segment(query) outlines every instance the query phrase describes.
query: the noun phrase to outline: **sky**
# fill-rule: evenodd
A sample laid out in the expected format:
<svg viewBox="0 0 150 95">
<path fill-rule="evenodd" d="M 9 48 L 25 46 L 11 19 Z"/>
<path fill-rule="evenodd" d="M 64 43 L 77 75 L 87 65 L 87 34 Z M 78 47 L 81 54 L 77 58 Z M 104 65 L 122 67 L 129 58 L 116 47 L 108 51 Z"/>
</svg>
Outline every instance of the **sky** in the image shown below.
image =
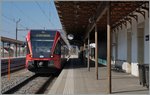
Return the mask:
<svg viewBox="0 0 150 95">
<path fill-rule="evenodd" d="M 0 27 L 0 36 L 8 37 L 11 38 L 15 39 L 16 37 L 16 22 L 19 21 L 18 24 L 18 40 L 25 41 L 25 37 L 28 31 L 30 31 L 26 29 L 62 29 L 62 25 L 61 24 L 56 10 L 55 5 L 53 0 L 30 0 L 26 1 L 12 0 L 8 1 L 4 0 L 5 1 L 1 1 L 1 16 L 0 16 L 2 27 Z M 20 18 L 20 22 L 19 20 Z"/>
</svg>

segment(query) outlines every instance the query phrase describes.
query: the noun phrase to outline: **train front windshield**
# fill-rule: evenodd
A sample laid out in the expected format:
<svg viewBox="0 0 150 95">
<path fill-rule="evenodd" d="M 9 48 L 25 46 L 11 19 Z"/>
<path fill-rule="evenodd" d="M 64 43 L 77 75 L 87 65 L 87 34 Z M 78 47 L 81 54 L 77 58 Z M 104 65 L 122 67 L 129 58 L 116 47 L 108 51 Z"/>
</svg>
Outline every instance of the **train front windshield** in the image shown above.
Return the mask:
<svg viewBox="0 0 150 95">
<path fill-rule="evenodd" d="M 36 32 L 32 33 L 31 31 L 31 42 L 32 50 L 33 54 L 32 54 L 34 58 L 46 58 L 50 57 L 52 45 L 53 45 L 55 33 L 54 33 L 50 31 L 48 32 L 42 32 L 44 33 L 40 32 Z"/>
</svg>

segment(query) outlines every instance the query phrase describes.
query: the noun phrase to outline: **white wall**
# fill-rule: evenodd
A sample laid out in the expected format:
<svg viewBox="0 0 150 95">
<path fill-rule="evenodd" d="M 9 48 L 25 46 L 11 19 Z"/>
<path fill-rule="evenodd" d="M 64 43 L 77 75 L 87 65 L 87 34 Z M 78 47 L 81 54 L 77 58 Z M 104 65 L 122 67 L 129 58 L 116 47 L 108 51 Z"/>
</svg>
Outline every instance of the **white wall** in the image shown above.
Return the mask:
<svg viewBox="0 0 150 95">
<path fill-rule="evenodd" d="M 138 24 L 142 23 L 144 25 L 142 27 L 144 28 L 144 64 L 149 64 L 149 41 L 146 41 L 145 38 L 146 40 L 145 36 L 150 34 L 149 31 L 149 22 L 148 13 L 149 12 L 145 11 L 146 15 L 145 19 L 140 13 L 138 16 Z"/>
<path fill-rule="evenodd" d="M 119 29 L 118 36 L 118 59 L 122 60 L 126 60 L 128 58 L 126 57 L 127 55 L 126 51 L 127 53 L 127 47 L 126 49 L 127 45 L 127 32 L 126 34 L 127 31 L 124 25 L 123 25 L 122 29 Z"/>
<path fill-rule="evenodd" d="M 124 26 L 124 24 L 122 29 L 119 28 L 118 37 L 118 59 L 123 60 L 127 60 L 127 29 L 130 29 L 130 27 L 132 32 L 131 34 L 132 40 L 131 45 L 132 43 L 131 48 L 131 70 L 130 70 L 132 75 L 137 76 L 139 76 L 138 66 L 137 63 L 138 65 L 137 57 L 138 59 L 137 53 L 138 55 L 138 49 L 137 34 L 137 29 L 139 24 L 144 23 L 143 25 L 144 31 L 144 64 L 147 63 L 145 64 L 149 64 L 149 41 L 145 41 L 145 36 L 149 34 L 149 19 L 147 13 L 147 11 L 144 12 L 146 12 L 146 16 L 145 20 L 144 17 L 140 14 L 136 13 L 138 16 L 138 22 L 134 19 L 132 17 L 132 25 L 129 24 L 131 23 L 127 23 L 127 27 Z M 128 67 L 127 69 L 127 62 L 124 62 L 123 66 L 122 67 L 125 71 L 129 69 Z M 116 52 L 112 52 L 113 54 L 111 55 L 115 55 L 114 53 Z M 113 49 L 114 51 L 114 48 Z"/>
<path fill-rule="evenodd" d="M 145 41 L 145 36 L 149 34 L 150 34 L 149 31 L 149 18 L 147 16 L 145 21 L 145 25 L 144 29 L 145 27 L 144 36 L 144 63 L 146 64 L 150 64 L 149 61 L 150 63 L 149 56 L 149 45 L 150 41 Z"/>
<path fill-rule="evenodd" d="M 137 76 L 139 75 L 138 71 L 138 67 L 137 63 L 138 65 L 137 58 L 137 48 L 138 50 L 137 45 L 138 45 L 137 42 L 137 23 L 135 19 L 132 19 L 132 37 L 131 35 L 132 39 L 132 40 L 131 44 L 132 42 L 131 49 L 131 74 Z"/>
<path fill-rule="evenodd" d="M 131 44 L 132 42 L 131 51 L 131 60 L 132 58 L 131 62 L 137 63 L 137 24 L 134 18 L 132 21 L 132 37 L 131 35 L 132 39 L 132 40 Z"/>
</svg>

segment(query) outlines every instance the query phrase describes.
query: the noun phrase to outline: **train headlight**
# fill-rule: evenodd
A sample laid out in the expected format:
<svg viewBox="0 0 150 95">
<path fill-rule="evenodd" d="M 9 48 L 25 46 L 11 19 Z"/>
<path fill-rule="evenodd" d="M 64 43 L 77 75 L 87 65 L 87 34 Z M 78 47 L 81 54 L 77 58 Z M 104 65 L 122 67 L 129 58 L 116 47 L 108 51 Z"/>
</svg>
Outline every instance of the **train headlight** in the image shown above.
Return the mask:
<svg viewBox="0 0 150 95">
<path fill-rule="evenodd" d="M 55 56 L 51 55 L 51 59 L 52 58 Z"/>
</svg>

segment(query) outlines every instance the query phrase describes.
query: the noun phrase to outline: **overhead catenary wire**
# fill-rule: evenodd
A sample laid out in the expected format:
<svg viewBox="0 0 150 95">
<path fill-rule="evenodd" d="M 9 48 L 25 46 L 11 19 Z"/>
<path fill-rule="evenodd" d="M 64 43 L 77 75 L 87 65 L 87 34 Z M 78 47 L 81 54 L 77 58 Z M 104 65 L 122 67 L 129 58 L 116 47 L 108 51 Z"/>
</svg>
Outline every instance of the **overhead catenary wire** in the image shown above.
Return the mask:
<svg viewBox="0 0 150 95">
<path fill-rule="evenodd" d="M 6 32 L 10 32 L 8 30 L 0 29 L 0 30 Z"/>
<path fill-rule="evenodd" d="M 32 22 L 32 23 L 41 28 L 46 27 L 44 26 L 40 23 L 34 19 L 29 15 L 27 14 L 25 10 L 21 9 L 23 8 L 14 2 L 12 1 L 10 2 L 12 7 L 15 8 L 16 11 L 17 9 L 20 14 L 20 16 L 24 16 L 23 17 L 28 19 L 28 21 Z M 51 14 L 49 16 L 49 12 L 50 14 L 51 12 L 50 7 L 49 9 L 48 7 L 49 11 L 43 9 L 43 8 L 40 3 L 36 1 L 36 3 L 40 9 L 42 13 L 46 18 L 47 19 L 49 19 L 47 21 L 51 24 L 49 25 L 56 28 L 55 23 L 52 23 L 51 18 L 50 19 Z M 2 14 L 4 18 L 14 23 L 16 23 L 16 19 L 17 21 L 16 16 L 14 20 L 14 16 L 10 16 L 8 15 Z M 28 28 L 24 25 L 23 24 L 25 23 L 19 23 L 19 25 L 21 28 L 30 29 Z"/>
<path fill-rule="evenodd" d="M 3 14 L 2 15 L 3 17 L 8 20 L 14 23 L 16 23 L 16 22 L 14 18 L 11 18 Z M 19 24 L 21 27 L 26 28 L 28 27 L 23 26 L 25 25 Z"/>
<path fill-rule="evenodd" d="M 15 34 L 9 31 L 11 30 L 0 29 L 0 32 L 3 32 L 1 31 L 9 33 L 13 35 Z M 21 37 L 25 38 L 26 36 L 21 34 L 20 37 Z M 13 36 L 12 38 L 14 38 Z"/>
<path fill-rule="evenodd" d="M 0 29 L 0 31 L 6 32 L 11 34 L 15 34 L 9 31 L 11 30 L 8 30 Z"/>
<path fill-rule="evenodd" d="M 11 30 L 8 30 L 0 29 L 1 31 L 13 34 L 13 35 L 15 34 L 9 31 Z M 23 30 L 28 30 L 30 29 L 26 27 L 21 24 L 19 25 L 23 28 L 26 28 Z M 13 22 L 11 23 L 15 23 L 15 21 L 10 20 L 12 19 L 6 19 Z M 9 21 L 8 24 L 10 25 Z M 13 25 L 15 24 L 10 24 Z M 7 16 L 6 15 L 6 17 L 7 17 Z M 5 22 L 6 24 L 6 21 Z M 20 30 L 20 29 L 19 28 L 19 30 Z"/>
<path fill-rule="evenodd" d="M 49 6 L 49 17 L 51 17 L 51 19 L 56 19 L 56 18 L 54 18 L 54 16 L 52 14 L 55 14 L 52 11 L 53 10 L 53 7 L 52 6 L 53 6 L 53 1 L 52 0 L 49 0 L 49 4 L 50 6 Z M 55 23 L 52 23 L 54 27 L 56 24 Z M 51 22 L 52 20 L 50 20 Z M 57 26 L 55 28 L 57 28 Z M 55 17 L 57 17 L 55 16 Z M 56 10 L 57 11 L 57 10 Z M 58 18 L 59 19 L 59 18 Z"/>
<path fill-rule="evenodd" d="M 15 19 L 7 16 L 3 14 L 2 13 L 2 17 L 3 17 L 8 20 L 15 24 L 16 23 Z M 30 29 L 21 24 L 19 24 L 21 27 L 23 27 L 17 30 L 22 31 L 26 31 Z M 13 35 L 15 34 L 13 33 L 8 30 L 0 29 L 1 31 L 6 32 Z M 23 28 L 24 28 L 25 29 L 21 29 Z"/>
<path fill-rule="evenodd" d="M 11 2 L 16 9 L 25 17 L 28 19 L 30 19 L 31 22 L 35 25 L 40 25 L 38 26 L 43 27 L 43 25 L 42 25 L 38 22 L 25 13 L 24 12 L 21 8 L 12 2 Z"/>
<path fill-rule="evenodd" d="M 48 17 L 46 13 L 37 1 L 35 1 L 36 5 L 38 6 L 42 13 L 48 20 L 53 27 L 55 27 L 55 25 L 51 22 L 50 17 Z"/>
<path fill-rule="evenodd" d="M 58 12 L 56 8 L 56 6 L 52 0 L 49 0 L 49 5 L 52 5 L 50 6 L 50 15 L 51 15 L 51 19 L 56 19 L 58 23 L 60 23 L 61 24 L 61 26 L 59 27 L 57 24 L 56 28 L 58 28 L 59 27 L 59 29 L 62 29 L 62 24 L 58 15 Z M 55 14 L 56 16 L 54 16 L 52 14 Z M 65 30 L 65 28 L 63 27 L 63 30 Z M 53 13 L 51 14 L 51 13 Z M 54 7 L 54 8 L 53 7 Z M 53 10 L 52 10 L 53 9 Z M 54 10 L 55 10 L 55 11 Z M 55 13 L 54 12 L 55 12 Z M 55 23 L 54 24 L 55 24 Z"/>
<path fill-rule="evenodd" d="M 3 21 L 9 25 L 14 26 L 15 26 L 15 23 L 11 21 L 10 20 L 3 17 L 2 19 L 2 23 Z"/>
<path fill-rule="evenodd" d="M 1 15 L 6 19 L 11 20 L 9 21 L 15 22 L 15 19 L 9 17 L 3 14 Z"/>
</svg>

